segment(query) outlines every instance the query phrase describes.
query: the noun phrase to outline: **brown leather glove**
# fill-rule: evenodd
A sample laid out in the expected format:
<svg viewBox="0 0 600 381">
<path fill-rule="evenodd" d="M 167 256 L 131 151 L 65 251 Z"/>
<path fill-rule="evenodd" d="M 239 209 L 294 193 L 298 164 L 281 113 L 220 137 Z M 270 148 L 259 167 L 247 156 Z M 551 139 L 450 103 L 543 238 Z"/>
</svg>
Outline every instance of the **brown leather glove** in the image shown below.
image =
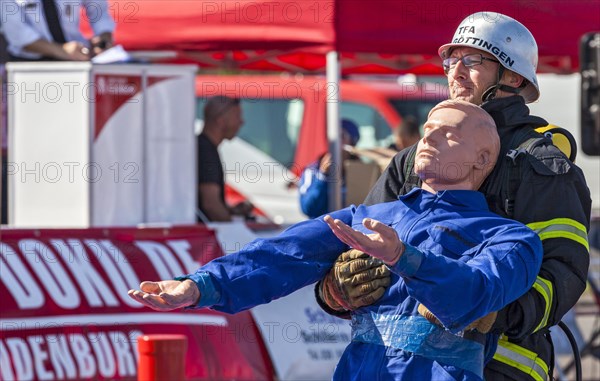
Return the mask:
<svg viewBox="0 0 600 381">
<path fill-rule="evenodd" d="M 463 330 L 467 331 L 472 330 L 476 330 L 482 333 L 488 333 L 491 329 L 495 321 L 498 313 L 494 311 L 483 317 L 474 321 L 470 324 Z M 442 325 L 441 323 L 429 309 L 422 304 L 419 304 L 418 308 L 418 312 L 430 322 L 437 325 Z"/>
<path fill-rule="evenodd" d="M 387 266 L 380 260 L 370 256 L 358 250 L 352 249 L 339 256 L 330 271 L 320 283 L 319 288 L 319 295 L 325 304 L 335 311 L 354 310 L 360 307 L 372 304 L 383 296 L 385 289 L 390 285 L 390 272 Z"/>
</svg>

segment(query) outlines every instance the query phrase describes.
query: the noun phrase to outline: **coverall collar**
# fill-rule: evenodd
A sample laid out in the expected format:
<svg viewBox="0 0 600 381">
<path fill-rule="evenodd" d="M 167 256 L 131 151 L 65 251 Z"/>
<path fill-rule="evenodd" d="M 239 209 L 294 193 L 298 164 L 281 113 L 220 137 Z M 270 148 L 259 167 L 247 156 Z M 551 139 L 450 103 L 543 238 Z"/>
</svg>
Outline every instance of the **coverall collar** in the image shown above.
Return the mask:
<svg viewBox="0 0 600 381">
<path fill-rule="evenodd" d="M 464 206 L 479 210 L 489 210 L 485 197 L 482 192 L 471 190 L 446 190 L 438 192 L 435 194 L 428 192 L 420 188 L 413 188 L 410 192 L 405 195 L 398 197 L 402 200 L 409 203 L 413 200 L 413 202 L 420 198 L 425 202 L 429 202 L 435 199 L 441 200 L 447 204 Z"/>
</svg>

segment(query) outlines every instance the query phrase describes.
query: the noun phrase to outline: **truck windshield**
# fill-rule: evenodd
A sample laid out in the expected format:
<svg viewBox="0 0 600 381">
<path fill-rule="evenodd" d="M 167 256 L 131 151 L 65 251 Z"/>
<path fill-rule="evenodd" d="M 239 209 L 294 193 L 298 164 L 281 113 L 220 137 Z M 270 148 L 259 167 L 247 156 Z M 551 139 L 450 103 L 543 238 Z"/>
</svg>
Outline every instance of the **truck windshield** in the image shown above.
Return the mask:
<svg viewBox="0 0 600 381">
<path fill-rule="evenodd" d="M 292 166 L 297 146 L 304 110 L 304 102 L 299 99 L 242 99 L 241 104 L 244 123 L 237 136 L 289 168 Z M 197 121 L 203 121 L 203 112 L 205 99 L 197 98 Z"/>
<path fill-rule="evenodd" d="M 421 128 L 421 134 L 422 132 L 422 127 L 426 120 L 429 112 L 435 105 L 441 101 L 440 99 L 434 99 L 430 100 L 424 99 L 415 100 L 395 99 L 388 99 L 389 102 L 400 115 L 403 118 L 409 115 L 414 116 L 417 120 L 418 123 Z"/>
</svg>

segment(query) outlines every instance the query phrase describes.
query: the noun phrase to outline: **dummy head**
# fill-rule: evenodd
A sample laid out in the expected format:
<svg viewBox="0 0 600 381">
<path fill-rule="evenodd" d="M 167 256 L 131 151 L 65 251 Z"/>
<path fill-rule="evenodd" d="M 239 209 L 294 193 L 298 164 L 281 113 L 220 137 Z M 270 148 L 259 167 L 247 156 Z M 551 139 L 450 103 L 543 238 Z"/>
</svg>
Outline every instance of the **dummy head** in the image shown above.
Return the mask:
<svg viewBox="0 0 600 381">
<path fill-rule="evenodd" d="M 451 189 L 477 190 L 495 165 L 499 153 L 500 143 L 495 124 L 490 115 L 478 106 L 468 102 L 459 100 L 448 100 L 440 103 L 431 110 L 424 126 L 424 135 L 418 144 L 415 159 L 415 172 L 423 181 L 422 188 L 432 192 Z"/>
</svg>

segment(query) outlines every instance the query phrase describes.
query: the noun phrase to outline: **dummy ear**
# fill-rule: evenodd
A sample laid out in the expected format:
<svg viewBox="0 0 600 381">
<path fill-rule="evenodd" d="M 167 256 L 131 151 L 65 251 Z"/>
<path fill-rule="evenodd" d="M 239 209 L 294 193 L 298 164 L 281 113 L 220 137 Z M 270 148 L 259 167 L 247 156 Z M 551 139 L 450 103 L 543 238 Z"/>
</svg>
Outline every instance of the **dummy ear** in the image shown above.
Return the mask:
<svg viewBox="0 0 600 381">
<path fill-rule="evenodd" d="M 490 165 L 490 159 L 491 155 L 489 150 L 481 150 L 478 155 L 477 161 L 475 164 L 475 168 L 479 170 L 483 170 L 484 169 L 488 166 Z"/>
</svg>

